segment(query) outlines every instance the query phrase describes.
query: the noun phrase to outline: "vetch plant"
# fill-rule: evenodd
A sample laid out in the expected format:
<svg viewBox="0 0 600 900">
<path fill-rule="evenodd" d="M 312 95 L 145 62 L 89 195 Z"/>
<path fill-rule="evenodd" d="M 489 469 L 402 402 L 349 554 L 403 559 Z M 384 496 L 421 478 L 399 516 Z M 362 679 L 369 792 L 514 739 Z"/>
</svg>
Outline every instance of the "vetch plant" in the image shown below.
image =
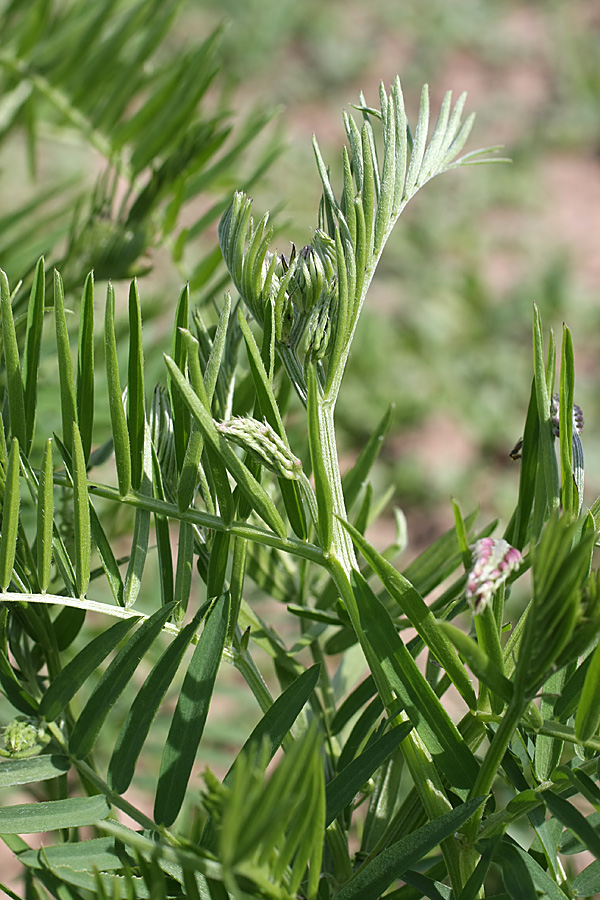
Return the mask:
<svg viewBox="0 0 600 900">
<path fill-rule="evenodd" d="M 35 801 L 0 809 L 0 836 L 25 869 L 27 897 L 304 898 L 308 900 L 591 896 L 600 889 L 595 862 L 578 874 L 568 855 L 600 849 L 598 644 L 600 600 L 592 558 L 600 527 L 600 499 L 583 514 L 583 482 L 571 336 L 564 328 L 556 429 L 554 337 L 544 355 L 541 319 L 534 309 L 534 365 L 515 512 L 501 537 L 454 504 L 455 526 L 406 566 L 395 566 L 396 546 L 380 554 L 364 535 L 382 506 L 368 479 L 391 420 L 388 409 L 351 470 L 342 478 L 336 450 L 335 409 L 360 313 L 388 236 L 409 200 L 434 175 L 483 160 L 481 150 L 461 156 L 473 119 L 462 120 L 464 96 L 453 106 L 448 93 L 432 131 L 425 88 L 414 134 L 408 127 L 398 78 L 373 109 L 361 96 L 356 117 L 346 114 L 341 191 L 336 194 L 315 142 L 323 196 L 312 241 L 286 256 L 274 250 L 267 215 L 255 222 L 249 197 L 237 192 L 219 224 L 219 243 L 237 295 L 224 297 L 215 326 L 207 325 L 185 287 L 176 306 L 164 385 L 146 385 L 140 296 L 135 280 L 129 290 L 126 378 L 115 327 L 115 289 L 108 284 L 103 326 L 104 372 L 95 356 L 93 275 L 82 289 L 76 361 L 71 358 L 62 276 L 54 272 L 52 297 L 47 296 L 44 261 L 38 262 L 24 329 L 13 317 L 14 298 L 6 276 L 0 276 L 4 382 L 0 452 L 2 523 L 0 538 L 0 677 L 6 717 L 0 779 L 3 786 L 30 785 Z M 222 666 L 236 667 L 262 715 L 223 777 L 193 774 Z M 61 418 L 53 436 L 38 433 L 36 402 L 45 311 L 51 305 L 55 324 Z M 254 608 L 258 596 L 284 606 L 297 631 L 292 642 L 276 631 Z M 118 558 L 108 512 L 124 507 L 134 516 L 126 558 Z M 170 690 L 174 707 L 159 759 L 154 761 L 148 736 Z M 128 792 L 141 765 L 153 772 L 153 798 L 136 806 Z M 305 411 L 308 448 L 295 447 L 288 433 L 288 412 Z M 95 416 L 100 390 L 109 398 L 110 432 L 101 434 Z M 505 603 L 517 581 L 526 608 L 513 622 Z M 43 851 L 34 849 L 26 835 L 49 831 Z M 158 562 L 160 589 L 147 577 L 150 558 Z M 257 664 L 257 649 L 273 661 L 268 673 Z M 113 478 L 98 468 L 114 453 Z M 148 669 L 141 683 L 136 674 L 143 659 Z"/>
</svg>

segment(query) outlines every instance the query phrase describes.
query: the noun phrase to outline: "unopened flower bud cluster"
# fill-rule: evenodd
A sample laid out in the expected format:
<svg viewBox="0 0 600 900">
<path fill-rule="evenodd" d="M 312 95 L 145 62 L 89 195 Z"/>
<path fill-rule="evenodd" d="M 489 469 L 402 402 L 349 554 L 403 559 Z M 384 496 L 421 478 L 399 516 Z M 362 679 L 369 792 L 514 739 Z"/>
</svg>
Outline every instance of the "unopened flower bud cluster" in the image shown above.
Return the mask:
<svg viewBox="0 0 600 900">
<path fill-rule="evenodd" d="M 559 423 L 560 419 L 559 394 L 554 394 L 551 401 L 551 421 L 553 434 L 559 438 Z M 573 430 L 578 434 L 582 433 L 584 425 L 584 419 L 582 409 L 577 405 L 573 403 Z"/>
<path fill-rule="evenodd" d="M 475 613 L 480 614 L 491 601 L 498 588 L 506 581 L 509 575 L 521 565 L 522 559 L 521 553 L 504 540 L 487 537 L 479 540 L 472 546 L 473 560 L 472 567 L 467 578 L 466 596 Z"/>
<path fill-rule="evenodd" d="M 302 472 L 302 461 L 293 454 L 288 446 L 269 424 L 265 421 L 261 422 L 251 417 L 235 417 L 216 425 L 217 429 L 226 437 L 250 453 L 264 466 L 278 476 L 291 480 L 297 480 Z"/>
</svg>

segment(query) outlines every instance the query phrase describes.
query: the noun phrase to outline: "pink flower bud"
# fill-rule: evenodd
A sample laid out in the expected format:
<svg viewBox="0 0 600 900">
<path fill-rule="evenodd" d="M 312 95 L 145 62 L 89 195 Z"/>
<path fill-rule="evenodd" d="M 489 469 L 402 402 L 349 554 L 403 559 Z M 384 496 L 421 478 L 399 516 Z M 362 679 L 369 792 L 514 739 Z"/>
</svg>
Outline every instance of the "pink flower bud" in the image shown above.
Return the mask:
<svg viewBox="0 0 600 900">
<path fill-rule="evenodd" d="M 521 553 L 502 539 L 495 539 L 488 537 L 479 540 L 472 546 L 473 558 L 472 567 L 468 575 L 466 591 L 466 597 L 476 614 L 481 613 L 491 601 L 495 593 L 513 571 L 519 567 L 522 561 Z"/>
</svg>

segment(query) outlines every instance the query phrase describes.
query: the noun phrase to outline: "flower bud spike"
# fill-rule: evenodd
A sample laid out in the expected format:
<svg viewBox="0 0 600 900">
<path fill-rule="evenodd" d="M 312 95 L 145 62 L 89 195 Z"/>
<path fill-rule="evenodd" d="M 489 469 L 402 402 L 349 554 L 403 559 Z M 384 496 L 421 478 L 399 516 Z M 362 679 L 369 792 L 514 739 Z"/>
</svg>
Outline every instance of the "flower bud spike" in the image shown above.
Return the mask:
<svg viewBox="0 0 600 900">
<path fill-rule="evenodd" d="M 480 614 L 488 606 L 499 587 L 505 583 L 509 575 L 522 564 L 522 554 L 505 540 L 488 537 L 479 540 L 471 547 L 473 554 L 473 563 L 467 579 L 466 597 L 475 614 Z"/>
<path fill-rule="evenodd" d="M 302 473 L 302 461 L 293 454 L 285 442 L 265 420 L 261 422 L 251 417 L 236 417 L 216 425 L 217 429 L 229 440 L 237 444 L 252 455 L 259 463 L 280 477 L 290 480 L 298 480 Z"/>
</svg>

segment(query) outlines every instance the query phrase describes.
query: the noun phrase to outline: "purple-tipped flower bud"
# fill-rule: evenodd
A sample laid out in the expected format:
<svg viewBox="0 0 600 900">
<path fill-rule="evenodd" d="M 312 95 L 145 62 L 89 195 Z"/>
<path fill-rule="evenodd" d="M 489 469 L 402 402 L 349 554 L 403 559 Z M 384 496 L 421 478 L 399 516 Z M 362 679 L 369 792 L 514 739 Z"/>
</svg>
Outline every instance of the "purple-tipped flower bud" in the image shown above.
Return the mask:
<svg viewBox="0 0 600 900">
<path fill-rule="evenodd" d="M 475 614 L 481 613 L 491 601 L 495 593 L 513 571 L 521 565 L 522 559 L 521 553 L 504 540 L 487 537 L 479 540 L 472 546 L 473 563 L 467 579 L 466 596 Z"/>
<path fill-rule="evenodd" d="M 557 437 L 559 437 L 559 421 L 560 417 L 559 400 L 559 394 L 554 394 L 551 401 L 551 421 L 553 434 Z M 582 433 L 584 425 L 584 418 L 581 408 L 577 405 L 573 403 L 573 430 L 579 434 Z"/>
</svg>

